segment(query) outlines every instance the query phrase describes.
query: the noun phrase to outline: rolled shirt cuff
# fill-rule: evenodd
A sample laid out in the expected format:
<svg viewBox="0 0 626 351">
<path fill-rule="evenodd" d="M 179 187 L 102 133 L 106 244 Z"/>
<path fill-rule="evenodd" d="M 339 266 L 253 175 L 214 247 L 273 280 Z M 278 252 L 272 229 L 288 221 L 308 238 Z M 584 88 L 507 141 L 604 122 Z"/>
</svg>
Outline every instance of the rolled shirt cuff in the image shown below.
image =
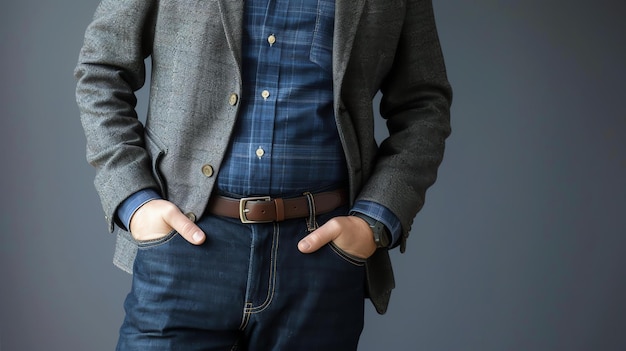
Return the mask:
<svg viewBox="0 0 626 351">
<path fill-rule="evenodd" d="M 391 242 L 389 246 L 390 248 L 396 246 L 400 239 L 402 232 L 401 224 L 397 216 L 384 206 L 371 201 L 359 200 L 354 205 L 350 212 L 358 212 L 368 216 L 384 224 L 391 236 Z"/>
<path fill-rule="evenodd" d="M 130 196 L 119 206 L 117 211 L 117 215 L 120 221 L 125 227 L 126 230 L 130 230 L 130 221 L 135 212 L 143 205 L 149 201 L 157 199 L 162 199 L 159 193 L 152 189 L 144 189 L 135 193 Z"/>
</svg>

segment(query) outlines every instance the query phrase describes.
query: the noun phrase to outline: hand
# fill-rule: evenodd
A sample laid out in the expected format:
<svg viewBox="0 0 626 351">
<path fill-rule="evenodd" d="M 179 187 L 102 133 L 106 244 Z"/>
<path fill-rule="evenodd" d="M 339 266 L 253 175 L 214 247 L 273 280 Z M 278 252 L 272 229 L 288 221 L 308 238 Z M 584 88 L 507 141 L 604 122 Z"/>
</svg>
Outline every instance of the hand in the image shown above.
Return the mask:
<svg viewBox="0 0 626 351">
<path fill-rule="evenodd" d="M 130 222 L 130 230 L 134 238 L 139 241 L 152 240 L 161 238 L 165 236 L 174 229 L 184 238 L 192 244 L 199 245 L 203 243 L 206 237 L 200 228 L 183 214 L 173 203 L 165 200 L 156 199 L 148 202 L 141 206 L 133 215 Z"/>
<path fill-rule="evenodd" d="M 298 249 L 304 253 L 311 253 L 316 251 L 325 245 L 332 241 L 342 250 L 351 255 L 364 259 L 369 258 L 376 250 L 376 245 L 374 241 L 373 232 L 366 221 L 361 218 L 353 216 L 343 216 L 333 218 L 301 240 L 298 244 Z"/>
</svg>

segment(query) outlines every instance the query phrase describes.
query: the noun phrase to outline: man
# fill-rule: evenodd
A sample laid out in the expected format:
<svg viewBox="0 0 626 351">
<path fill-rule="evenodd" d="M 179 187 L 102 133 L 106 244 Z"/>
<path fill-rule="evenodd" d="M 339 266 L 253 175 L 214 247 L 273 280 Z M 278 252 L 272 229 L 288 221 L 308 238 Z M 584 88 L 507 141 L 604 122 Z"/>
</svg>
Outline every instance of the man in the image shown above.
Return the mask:
<svg viewBox="0 0 626 351">
<path fill-rule="evenodd" d="M 110 230 L 119 227 L 114 263 L 133 274 L 133 287 L 125 302 L 126 316 L 120 332 L 118 350 L 355 350 L 362 329 L 364 297 L 369 297 L 379 313 L 385 313 L 394 282 L 387 250 L 399 246 L 403 252 L 413 219 L 422 206 L 426 190 L 435 180 L 449 130 L 450 91 L 435 26 L 431 0 L 194 0 L 102 0 L 88 29 L 75 73 L 78 80 L 77 99 L 87 139 L 87 158 L 97 169 L 95 182 Z M 146 57 L 152 60 L 149 112 L 144 126 L 137 118 L 134 92 L 144 85 Z M 379 90 L 382 94 L 381 114 L 387 121 L 389 136 L 379 146 L 375 143 L 372 99 Z"/>
</svg>

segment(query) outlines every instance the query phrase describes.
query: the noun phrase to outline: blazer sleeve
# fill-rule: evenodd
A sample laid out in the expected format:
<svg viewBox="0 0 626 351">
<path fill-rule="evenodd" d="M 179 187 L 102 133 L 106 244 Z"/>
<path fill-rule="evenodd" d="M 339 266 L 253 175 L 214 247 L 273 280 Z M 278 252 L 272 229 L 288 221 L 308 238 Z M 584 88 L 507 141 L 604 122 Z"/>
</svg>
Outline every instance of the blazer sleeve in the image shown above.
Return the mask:
<svg viewBox="0 0 626 351">
<path fill-rule="evenodd" d="M 87 145 L 86 153 L 88 162 L 96 168 L 95 186 L 100 197 L 110 231 L 113 231 L 116 207 L 130 195 L 141 189 L 158 187 L 152 175 L 150 158 L 144 146 L 144 130 L 135 110 L 137 100 L 135 94 L 145 83 L 145 68 L 144 61 L 151 53 L 156 1 L 150 0 L 104 0 L 99 4 L 92 21 L 86 31 L 84 41 L 74 73 L 77 80 L 76 97 L 80 112 L 80 117 L 85 133 Z"/>
<path fill-rule="evenodd" d="M 385 119 L 390 136 L 381 143 L 376 160 L 374 170 L 361 193 L 361 197 L 378 201 L 395 213 L 402 223 L 403 234 L 400 251 L 404 251 L 406 240 L 414 218 L 423 205 L 426 191 L 436 180 L 438 168 L 443 158 L 445 142 L 451 131 L 450 124 L 450 108 L 452 93 L 448 80 L 435 22 L 431 0 L 409 0 L 407 4 L 406 15 L 393 66 L 381 85 L 382 98 L 380 112 Z"/>
</svg>

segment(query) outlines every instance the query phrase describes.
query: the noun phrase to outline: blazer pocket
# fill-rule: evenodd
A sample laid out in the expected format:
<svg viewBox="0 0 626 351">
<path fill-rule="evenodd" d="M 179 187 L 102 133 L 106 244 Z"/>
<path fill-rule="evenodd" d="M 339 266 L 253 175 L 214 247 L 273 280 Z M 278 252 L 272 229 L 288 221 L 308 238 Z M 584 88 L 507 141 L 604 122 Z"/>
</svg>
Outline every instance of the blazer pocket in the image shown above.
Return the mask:
<svg viewBox="0 0 626 351">
<path fill-rule="evenodd" d="M 145 130 L 145 139 L 146 149 L 150 155 L 152 167 L 152 171 L 153 175 L 159 186 L 161 194 L 164 198 L 167 198 L 167 188 L 166 181 L 162 174 L 160 170 L 160 166 L 163 158 L 168 153 L 168 149 L 164 143 L 150 130 L 147 127 Z"/>
</svg>

